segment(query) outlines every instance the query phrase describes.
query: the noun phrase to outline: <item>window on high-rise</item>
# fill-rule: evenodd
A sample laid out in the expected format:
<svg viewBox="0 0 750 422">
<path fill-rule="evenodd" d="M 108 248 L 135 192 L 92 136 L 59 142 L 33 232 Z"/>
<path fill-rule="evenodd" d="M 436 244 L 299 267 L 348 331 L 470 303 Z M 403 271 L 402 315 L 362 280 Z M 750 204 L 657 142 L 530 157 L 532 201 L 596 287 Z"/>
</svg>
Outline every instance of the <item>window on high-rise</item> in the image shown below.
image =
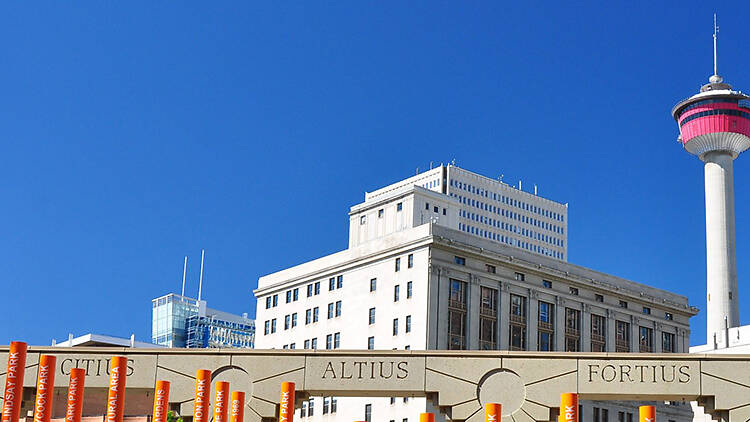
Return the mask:
<svg viewBox="0 0 750 422">
<path fill-rule="evenodd" d="M 313 294 L 313 284 L 308 284 L 307 287 L 307 297 L 311 297 Z"/>
<path fill-rule="evenodd" d="M 550 351 L 554 350 L 554 305 L 550 303 L 542 301 L 538 301 L 538 351 Z"/>
<path fill-rule="evenodd" d="M 367 349 L 370 350 L 374 350 L 374 343 L 375 339 L 374 336 L 369 336 L 371 337 L 368 337 Z"/>
<path fill-rule="evenodd" d="M 327 334 L 326 337 L 326 349 L 329 349 L 327 350 L 333 349 L 333 335 L 331 334 Z"/>
<path fill-rule="evenodd" d="M 383 218 L 384 216 L 384 209 L 379 209 L 378 212 L 378 218 Z"/>
<path fill-rule="evenodd" d="M 466 283 L 460 280 L 450 279 L 450 289 L 448 301 L 448 350 L 462 350 L 466 349 L 466 341 L 465 337 L 466 323 Z"/>
<path fill-rule="evenodd" d="M 338 332 L 334 334 L 334 349 L 338 349 L 340 346 L 340 333 Z"/>
<path fill-rule="evenodd" d="M 398 318 L 394 318 L 396 319 L 393 319 L 393 331 L 392 335 L 398 335 Z"/>
<path fill-rule="evenodd" d="M 276 331 L 276 318 L 273 318 L 271 321 L 271 333 L 275 333 Z"/>
<path fill-rule="evenodd" d="M 313 310 L 313 322 L 318 322 L 319 309 L 318 307 L 314 307 Z"/>
<path fill-rule="evenodd" d="M 615 321 L 616 333 L 616 352 L 630 352 L 630 324 L 627 322 L 617 320 Z"/>
<path fill-rule="evenodd" d="M 375 309 L 374 307 L 369 309 L 369 317 L 368 322 L 369 320 L 369 325 L 371 325 L 375 323 L 376 308 Z"/>
<path fill-rule="evenodd" d="M 456 256 L 454 256 L 454 262 L 456 265 L 460 265 L 464 266 L 466 265 L 466 261 L 464 257 Z"/>
<path fill-rule="evenodd" d="M 296 312 L 292 314 L 291 323 L 291 327 L 293 328 L 297 326 L 297 314 Z"/>
<path fill-rule="evenodd" d="M 480 290 L 481 301 L 480 308 L 480 319 L 479 346 L 480 350 L 495 350 L 497 346 L 497 290 L 481 285 Z"/>
<path fill-rule="evenodd" d="M 343 275 L 338 275 L 336 278 L 337 289 L 341 289 L 343 286 Z"/>
<path fill-rule="evenodd" d="M 289 289 L 286 293 L 286 303 L 290 303 L 291 301 L 292 295 L 292 291 L 290 290 Z"/>
<path fill-rule="evenodd" d="M 413 254 L 409 254 L 407 257 L 407 267 L 409 268 L 413 268 L 414 262 L 414 258 Z"/>
<path fill-rule="evenodd" d="M 329 303 L 328 306 L 327 318 L 329 319 L 333 318 L 334 310 L 334 303 Z"/>
<path fill-rule="evenodd" d="M 673 314 L 668 312 L 665 312 L 665 320 L 673 320 Z"/>
<path fill-rule="evenodd" d="M 272 298 L 273 299 L 272 302 L 273 302 L 272 306 L 275 307 L 278 305 L 278 294 L 274 294 Z"/>
<path fill-rule="evenodd" d="M 364 418 L 365 422 L 372 422 L 372 405 L 370 404 L 366 404 L 365 407 L 365 413 Z"/>
<path fill-rule="evenodd" d="M 319 295 L 320 293 L 320 282 L 315 282 L 314 287 L 314 293 L 315 295 Z"/>
<path fill-rule="evenodd" d="M 332 277 L 330 278 L 329 279 L 329 291 L 331 291 L 335 289 L 335 279 L 336 278 Z"/>
<path fill-rule="evenodd" d="M 306 325 L 311 323 L 312 321 L 312 309 L 307 309 L 306 312 L 305 323 Z"/>
<path fill-rule="evenodd" d="M 314 350 L 318 349 L 317 348 L 317 337 L 311 340 L 311 348 Z"/>
<path fill-rule="evenodd" d="M 526 350 L 526 298 L 522 296 L 511 294 L 510 315 L 510 322 L 509 339 L 510 350 Z"/>
<path fill-rule="evenodd" d="M 272 308 L 271 307 L 271 296 L 267 296 L 269 297 L 266 297 L 266 309 Z"/>
<path fill-rule="evenodd" d="M 675 335 L 672 333 L 662 332 L 662 352 L 667 353 L 673 353 L 676 351 L 675 344 Z"/>
<path fill-rule="evenodd" d="M 400 211 L 402 211 L 403 207 L 403 205 L 400 201 L 398 204 L 397 202 L 396 208 L 397 212 Z"/>
<path fill-rule="evenodd" d="M 653 330 L 650 328 L 641 326 L 639 331 L 640 337 L 640 353 L 647 353 L 653 351 Z"/>
<path fill-rule="evenodd" d="M 411 331 L 411 315 L 407 315 L 405 319 L 405 331 L 406 333 L 410 333 Z"/>
<path fill-rule="evenodd" d="M 516 272 L 515 275 L 515 279 L 518 281 L 525 281 L 525 274 L 518 272 Z"/>
<path fill-rule="evenodd" d="M 399 285 L 395 285 L 394 288 L 394 302 L 395 302 L 399 301 L 400 291 L 400 287 Z"/>
<path fill-rule="evenodd" d="M 400 270 L 400 258 L 396 258 L 395 261 L 395 272 L 399 272 Z"/>
<path fill-rule="evenodd" d="M 580 338 L 581 334 L 580 329 L 581 326 L 580 321 L 580 311 L 572 308 L 566 308 L 565 311 L 565 352 L 576 352 L 581 350 L 580 345 Z"/>
<path fill-rule="evenodd" d="M 411 298 L 412 296 L 412 281 L 408 281 L 407 284 L 407 299 Z"/>
<path fill-rule="evenodd" d="M 342 301 L 337 301 L 335 304 L 335 316 L 337 317 L 341 316 L 342 310 Z"/>
<path fill-rule="evenodd" d="M 606 317 L 594 314 L 591 314 L 591 352 L 606 352 Z"/>
<path fill-rule="evenodd" d="M 489 273 L 495 274 L 496 272 L 496 267 L 492 265 L 489 264 L 485 264 L 486 270 Z"/>
<path fill-rule="evenodd" d="M 368 291 L 372 292 L 376 291 L 377 285 L 377 280 L 378 279 L 374 278 L 370 280 L 370 290 Z"/>
<path fill-rule="evenodd" d="M 293 301 L 297 301 L 299 296 L 299 290 L 300 289 L 296 288 L 294 289 L 293 290 Z"/>
</svg>

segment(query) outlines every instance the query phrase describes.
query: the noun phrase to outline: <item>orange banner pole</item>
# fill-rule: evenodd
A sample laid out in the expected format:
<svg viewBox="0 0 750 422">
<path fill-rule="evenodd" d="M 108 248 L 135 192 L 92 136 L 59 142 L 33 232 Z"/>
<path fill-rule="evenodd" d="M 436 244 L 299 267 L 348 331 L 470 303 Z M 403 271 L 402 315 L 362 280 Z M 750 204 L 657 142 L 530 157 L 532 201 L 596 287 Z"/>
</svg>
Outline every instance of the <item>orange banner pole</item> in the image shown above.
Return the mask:
<svg viewBox="0 0 750 422">
<path fill-rule="evenodd" d="M 41 355 L 39 360 L 38 369 L 36 397 L 34 408 L 34 422 L 49 422 L 51 417 L 54 386 L 54 381 L 56 365 L 56 357 L 48 355 Z"/>
<path fill-rule="evenodd" d="M 83 398 L 85 379 L 86 371 L 82 368 L 71 368 L 70 373 L 65 420 L 67 422 L 80 422 L 82 414 Z"/>
<path fill-rule="evenodd" d="M 650 405 L 644 406 L 639 406 L 639 418 L 640 422 L 655 422 L 656 418 L 655 407 Z"/>
<path fill-rule="evenodd" d="M 502 408 L 501 404 L 497 403 L 487 403 L 485 406 L 485 422 L 496 422 L 501 420 Z"/>
<path fill-rule="evenodd" d="M 4 399 L 2 409 L 2 422 L 18 422 L 20 416 L 23 387 L 23 383 L 27 351 L 27 344 L 23 342 L 11 342 L 8 354 L 8 359 L 4 395 Z"/>
<path fill-rule="evenodd" d="M 244 407 L 245 393 L 240 391 L 235 391 L 231 393 L 231 403 L 230 418 L 230 422 L 244 422 Z"/>
<path fill-rule="evenodd" d="M 154 393 L 154 401 L 152 417 L 152 422 L 166 422 L 167 420 L 169 394 L 170 390 L 170 382 L 162 380 L 157 380 L 156 383 Z"/>
<path fill-rule="evenodd" d="M 578 422 L 579 418 L 578 411 L 578 395 L 575 393 L 561 393 L 560 412 L 560 422 Z"/>
<path fill-rule="evenodd" d="M 432 413 L 420 413 L 420 422 L 434 422 L 434 414 Z"/>
<path fill-rule="evenodd" d="M 229 399 L 229 382 L 219 381 L 216 384 L 213 407 L 213 422 L 227 422 L 227 413 L 228 415 L 227 402 Z"/>
<path fill-rule="evenodd" d="M 208 408 L 210 397 L 211 371 L 201 369 L 197 371 L 196 377 L 195 396 L 194 405 L 193 422 L 208 422 L 210 416 Z"/>
<path fill-rule="evenodd" d="M 282 382 L 281 387 L 280 405 L 279 418 L 279 422 L 293 422 L 295 393 L 295 383 L 291 382 Z"/>
<path fill-rule="evenodd" d="M 110 376 L 108 390 L 106 417 L 106 422 L 122 422 L 124 414 L 126 378 L 128 362 L 128 358 L 123 356 L 113 356 L 110 361 L 109 370 Z"/>
</svg>

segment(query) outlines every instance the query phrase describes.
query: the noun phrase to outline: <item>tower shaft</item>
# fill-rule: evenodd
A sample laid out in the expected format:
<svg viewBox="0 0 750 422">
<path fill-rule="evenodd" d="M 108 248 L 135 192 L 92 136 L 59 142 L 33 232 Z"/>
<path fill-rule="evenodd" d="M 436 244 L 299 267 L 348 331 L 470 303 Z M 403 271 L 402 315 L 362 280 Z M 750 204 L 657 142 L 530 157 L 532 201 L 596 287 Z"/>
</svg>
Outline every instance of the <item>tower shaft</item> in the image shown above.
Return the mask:
<svg viewBox="0 0 750 422">
<path fill-rule="evenodd" d="M 705 174 L 706 240 L 707 250 L 707 334 L 710 339 L 714 333 L 725 329 L 725 316 L 729 328 L 739 326 L 739 318 L 735 240 L 734 193 L 733 184 L 733 156 L 727 151 L 711 151 L 703 155 Z"/>
</svg>

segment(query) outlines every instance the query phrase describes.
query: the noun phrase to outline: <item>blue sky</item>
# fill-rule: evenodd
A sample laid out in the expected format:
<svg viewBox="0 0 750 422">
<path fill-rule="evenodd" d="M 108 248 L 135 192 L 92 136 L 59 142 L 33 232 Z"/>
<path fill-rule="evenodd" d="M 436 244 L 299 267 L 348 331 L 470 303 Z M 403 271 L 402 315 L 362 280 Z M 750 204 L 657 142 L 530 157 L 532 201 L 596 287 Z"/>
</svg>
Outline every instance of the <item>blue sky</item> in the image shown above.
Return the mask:
<svg viewBox="0 0 750 422">
<path fill-rule="evenodd" d="M 23 339 L 36 345 L 90 332 L 150 339 L 150 298 L 180 289 L 184 254 L 189 256 L 188 293 L 196 296 L 201 247 L 207 249 L 203 293 L 212 308 L 255 314 L 252 292 L 259 276 L 347 247 L 348 208 L 364 199 L 362 194 L 438 163 L 454 160 L 463 168 L 529 186 L 537 183 L 540 195 L 569 204 L 569 253 L 571 262 L 687 295 L 694 306 L 705 306 L 705 244 L 702 164 L 676 144 L 678 131 L 669 111 L 677 101 L 695 93 L 712 71 L 712 13 L 720 14 L 719 71 L 735 88 L 750 90 L 750 52 L 745 25 L 750 3 L 662 2 L 607 2 L 449 2 L 303 2 L 171 3 L 139 2 L 39 3 L 18 2 L 0 4 L 0 140 L 0 253 L 4 322 L 0 327 L 0 343 Z M 750 270 L 750 156 L 735 162 L 738 265 L 743 324 L 750 323 L 750 290 L 744 286 Z M 703 313 L 692 319 L 692 344 L 705 341 Z"/>
</svg>

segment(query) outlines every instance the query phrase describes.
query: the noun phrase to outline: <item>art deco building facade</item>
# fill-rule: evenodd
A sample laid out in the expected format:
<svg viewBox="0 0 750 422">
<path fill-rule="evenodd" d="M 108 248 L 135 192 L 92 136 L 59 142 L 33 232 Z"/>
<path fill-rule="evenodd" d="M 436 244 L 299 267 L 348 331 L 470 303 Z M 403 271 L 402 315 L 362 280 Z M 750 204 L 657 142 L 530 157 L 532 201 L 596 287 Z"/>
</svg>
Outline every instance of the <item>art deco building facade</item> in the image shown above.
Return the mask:
<svg viewBox="0 0 750 422">
<path fill-rule="evenodd" d="M 409 183 L 371 197 L 350 210 L 350 248 L 261 278 L 256 291 L 259 331 L 255 341 L 258 348 L 357 349 L 414 349 L 645 352 L 688 352 L 689 318 L 696 313 L 685 297 L 565 262 L 567 239 L 561 257 L 546 256 L 534 249 L 513 246 L 485 235 L 462 229 L 463 198 L 457 193 L 435 191 L 421 183 Z M 309 399 L 297 413 L 301 421 L 317 422 L 325 420 L 416 421 L 420 412 L 437 411 L 425 398 L 323 398 Z M 599 422 L 631 422 L 638 409 L 623 403 L 583 402 L 584 420 Z M 661 420 L 685 421 L 691 418 L 689 405 L 659 405 Z M 561 239 L 567 234 L 567 213 L 563 215 Z"/>
</svg>

